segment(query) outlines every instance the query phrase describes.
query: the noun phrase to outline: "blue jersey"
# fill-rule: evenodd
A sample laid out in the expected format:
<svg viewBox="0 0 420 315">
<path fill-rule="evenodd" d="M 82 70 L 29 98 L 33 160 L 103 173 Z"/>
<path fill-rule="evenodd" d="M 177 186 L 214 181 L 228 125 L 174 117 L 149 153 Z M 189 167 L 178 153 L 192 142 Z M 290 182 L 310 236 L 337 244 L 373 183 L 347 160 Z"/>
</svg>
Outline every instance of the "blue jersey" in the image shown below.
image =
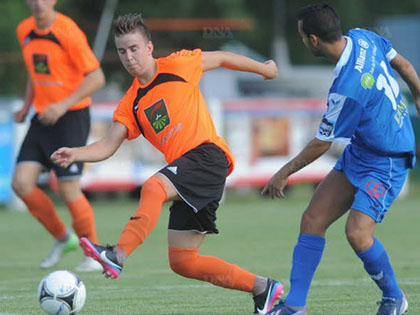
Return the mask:
<svg viewBox="0 0 420 315">
<path fill-rule="evenodd" d="M 334 70 L 335 78 L 328 95 L 328 108 L 322 120 L 316 137 L 323 141 L 350 141 L 355 148 L 386 156 L 405 155 L 411 156 L 414 164 L 415 144 L 414 135 L 406 104 L 402 97 L 401 92 L 390 62 L 397 54 L 388 40 L 370 31 L 361 29 L 352 29 L 346 37 L 347 44 Z"/>
</svg>

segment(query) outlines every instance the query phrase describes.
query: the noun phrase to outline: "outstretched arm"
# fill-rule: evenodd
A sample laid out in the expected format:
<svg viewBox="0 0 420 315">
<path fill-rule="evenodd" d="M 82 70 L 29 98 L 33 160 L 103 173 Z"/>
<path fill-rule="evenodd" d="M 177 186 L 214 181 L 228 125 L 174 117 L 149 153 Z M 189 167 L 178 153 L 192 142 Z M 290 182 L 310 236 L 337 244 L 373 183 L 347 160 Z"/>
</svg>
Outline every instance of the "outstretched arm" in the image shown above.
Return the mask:
<svg viewBox="0 0 420 315">
<path fill-rule="evenodd" d="M 420 83 L 419 78 L 416 71 L 410 62 L 401 55 L 397 54 L 391 61 L 391 65 L 400 75 L 406 83 L 410 89 L 411 93 L 419 115 L 420 117 Z"/>
<path fill-rule="evenodd" d="M 233 53 L 225 51 L 215 51 L 211 52 L 202 52 L 202 68 L 204 72 L 210 70 L 216 69 L 221 67 L 233 70 L 249 72 L 255 73 L 261 75 L 266 79 L 273 79 L 278 76 L 278 71 L 275 62 L 271 60 L 262 63 L 247 57 Z"/>
<path fill-rule="evenodd" d="M 272 198 L 276 197 L 283 198 L 284 196 L 283 190 L 287 183 L 288 177 L 291 175 L 317 159 L 325 153 L 331 146 L 331 142 L 324 141 L 314 138 L 311 142 L 307 144 L 305 148 L 294 158 L 285 165 L 271 178 L 270 182 L 266 185 L 262 191 L 262 194 L 268 194 Z"/>
<path fill-rule="evenodd" d="M 104 160 L 113 155 L 123 142 L 127 135 L 127 128 L 122 124 L 116 121 L 112 126 L 104 138 L 87 146 L 71 148 L 63 147 L 55 151 L 50 157 L 53 162 L 58 165 L 65 168 L 75 162 L 81 161 L 86 162 L 95 162 Z"/>
</svg>

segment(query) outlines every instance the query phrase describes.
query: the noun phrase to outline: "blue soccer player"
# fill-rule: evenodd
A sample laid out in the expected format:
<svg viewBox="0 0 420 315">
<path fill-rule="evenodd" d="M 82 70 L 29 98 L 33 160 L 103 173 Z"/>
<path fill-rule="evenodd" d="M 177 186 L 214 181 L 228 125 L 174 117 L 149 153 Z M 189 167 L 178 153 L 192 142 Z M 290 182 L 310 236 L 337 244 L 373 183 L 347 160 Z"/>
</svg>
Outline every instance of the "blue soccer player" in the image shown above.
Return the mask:
<svg viewBox="0 0 420 315">
<path fill-rule="evenodd" d="M 335 78 L 328 94 L 328 108 L 321 121 L 317 135 L 300 153 L 277 172 L 262 192 L 273 197 L 284 197 L 283 191 L 289 176 L 316 160 L 330 148 L 332 141 L 350 141 L 333 169 L 318 187 L 308 207 L 302 217 L 299 238 L 293 254 L 290 279 L 291 289 L 285 301 L 281 301 L 269 314 L 307 314 L 306 301 L 312 278 L 321 259 L 325 244 L 326 229 L 349 210 L 345 230 L 348 241 L 363 264 L 365 269 L 383 293 L 382 300 L 377 315 L 403 314 L 408 309 L 408 303 L 398 284 L 386 250 L 374 235 L 376 224 L 381 222 L 393 202 L 401 190 L 408 173 L 415 163 L 415 143 L 412 127 L 405 102 L 402 97 L 393 69 L 397 71 L 410 88 L 418 111 L 420 107 L 420 85 L 418 77 L 412 65 L 394 50 L 388 40 L 370 31 L 362 29 L 351 29 L 346 37 L 342 35 L 339 17 L 333 7 L 326 4 L 312 4 L 301 9 L 298 14 L 298 31 L 306 47 L 316 56 L 322 56 L 336 65 L 334 70 Z"/>
</svg>

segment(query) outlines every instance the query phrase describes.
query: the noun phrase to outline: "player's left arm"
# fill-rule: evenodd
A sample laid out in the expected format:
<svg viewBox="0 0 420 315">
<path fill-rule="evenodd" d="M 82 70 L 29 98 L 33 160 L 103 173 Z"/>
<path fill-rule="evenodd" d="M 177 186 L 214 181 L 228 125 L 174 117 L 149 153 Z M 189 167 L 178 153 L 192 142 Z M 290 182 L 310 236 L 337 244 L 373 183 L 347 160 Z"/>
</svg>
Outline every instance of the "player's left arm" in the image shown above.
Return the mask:
<svg viewBox="0 0 420 315">
<path fill-rule="evenodd" d="M 271 198 L 283 198 L 284 194 L 283 190 L 287 184 L 288 177 L 316 160 L 326 152 L 327 152 L 331 145 L 331 141 L 323 141 L 316 138 L 309 142 L 303 150 L 294 158 L 285 165 L 273 176 L 268 184 L 263 188 L 262 193 L 271 196 Z"/>
<path fill-rule="evenodd" d="M 229 52 L 225 51 L 214 51 L 210 52 L 202 52 L 202 68 L 204 72 L 210 70 L 218 68 L 225 68 L 233 70 L 249 72 L 258 74 L 262 76 L 265 80 L 274 79 L 278 74 L 278 70 L 276 65 L 273 60 L 268 60 L 263 63 L 244 56 Z"/>
<path fill-rule="evenodd" d="M 71 94 L 67 97 L 60 101 L 50 105 L 39 115 L 39 119 L 43 124 L 48 125 L 54 125 L 58 119 L 64 115 L 68 110 L 72 106 L 76 104 L 85 98 L 92 95 L 98 90 L 104 86 L 105 82 L 105 78 L 102 70 L 100 67 L 86 74 L 84 78 L 77 89 Z"/>
<path fill-rule="evenodd" d="M 416 71 L 412 65 L 409 61 L 399 54 L 397 54 L 390 62 L 391 66 L 395 69 L 406 83 L 410 89 L 414 101 L 417 108 L 418 114 L 420 117 L 420 83 L 419 78 Z"/>
</svg>

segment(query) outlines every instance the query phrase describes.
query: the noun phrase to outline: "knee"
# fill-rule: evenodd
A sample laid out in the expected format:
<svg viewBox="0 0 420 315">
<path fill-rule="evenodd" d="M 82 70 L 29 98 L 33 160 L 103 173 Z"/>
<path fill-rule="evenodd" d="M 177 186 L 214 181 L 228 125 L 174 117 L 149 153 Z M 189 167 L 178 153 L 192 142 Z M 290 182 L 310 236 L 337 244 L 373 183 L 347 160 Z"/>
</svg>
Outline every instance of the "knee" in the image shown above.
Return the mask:
<svg viewBox="0 0 420 315">
<path fill-rule="evenodd" d="M 141 189 L 141 196 L 153 196 L 157 199 L 161 199 L 163 203 L 167 198 L 167 195 L 166 190 L 164 184 L 161 180 L 161 179 L 156 176 L 153 176 L 147 180 L 143 185 Z"/>
<path fill-rule="evenodd" d="M 165 187 L 165 186 L 161 179 L 156 176 L 152 176 L 145 182 L 141 188 L 141 194 L 149 194 L 166 196 Z"/>
<path fill-rule="evenodd" d="M 323 218 L 311 211 L 307 210 L 303 213 L 301 223 L 301 233 L 304 234 L 312 234 L 321 235 L 325 234 L 327 227 L 323 219 Z"/>
<path fill-rule="evenodd" d="M 345 231 L 347 239 L 352 248 L 357 252 L 365 251 L 366 250 L 371 247 L 371 246 L 373 242 L 373 237 L 368 233 L 362 229 L 360 228 L 356 228 L 346 227 L 346 231 Z"/>
<path fill-rule="evenodd" d="M 190 249 L 176 248 L 170 247 L 168 255 L 169 257 L 169 262 L 171 270 L 180 275 L 186 277 L 190 277 L 188 278 L 194 277 L 194 271 L 195 261 L 198 257 L 198 249 Z"/>
<path fill-rule="evenodd" d="M 82 193 L 79 180 L 75 180 L 65 180 L 59 181 L 58 187 L 59 193 L 61 197 L 66 203 L 69 202 L 76 200 L 80 197 Z"/>
<path fill-rule="evenodd" d="M 15 175 L 12 182 L 12 188 L 16 194 L 20 197 L 22 197 L 30 193 L 34 189 L 35 185 L 35 183 L 33 183 L 20 174 L 15 174 Z"/>
</svg>

